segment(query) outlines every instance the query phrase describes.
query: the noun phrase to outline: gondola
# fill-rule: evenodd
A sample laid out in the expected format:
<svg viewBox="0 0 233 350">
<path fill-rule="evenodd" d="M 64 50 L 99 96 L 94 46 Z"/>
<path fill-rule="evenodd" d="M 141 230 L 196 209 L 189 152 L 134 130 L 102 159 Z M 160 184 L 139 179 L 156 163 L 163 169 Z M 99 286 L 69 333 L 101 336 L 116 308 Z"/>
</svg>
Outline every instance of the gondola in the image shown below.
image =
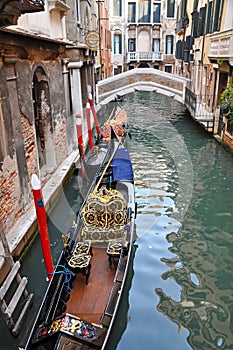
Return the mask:
<svg viewBox="0 0 233 350">
<path fill-rule="evenodd" d="M 111 134 L 108 151 L 100 163 L 79 212 L 76 220 L 64 238 L 64 247 L 59 258 L 41 306 L 30 334 L 25 349 L 49 350 L 94 349 L 105 350 L 108 342 L 117 312 L 128 270 L 133 244 L 134 223 L 136 215 L 136 204 L 135 199 L 134 176 L 129 153 L 122 137 L 117 137 L 110 122 Z"/>
<path fill-rule="evenodd" d="M 101 135 L 97 139 L 95 145 L 85 156 L 82 161 L 85 172 L 86 177 L 90 183 L 92 181 L 100 165 L 110 156 L 111 148 L 110 140 L 115 138 L 124 144 L 126 144 L 127 136 L 130 135 L 127 115 L 125 110 L 120 108 L 118 104 L 116 104 L 113 109 L 108 119 L 101 128 Z"/>
</svg>

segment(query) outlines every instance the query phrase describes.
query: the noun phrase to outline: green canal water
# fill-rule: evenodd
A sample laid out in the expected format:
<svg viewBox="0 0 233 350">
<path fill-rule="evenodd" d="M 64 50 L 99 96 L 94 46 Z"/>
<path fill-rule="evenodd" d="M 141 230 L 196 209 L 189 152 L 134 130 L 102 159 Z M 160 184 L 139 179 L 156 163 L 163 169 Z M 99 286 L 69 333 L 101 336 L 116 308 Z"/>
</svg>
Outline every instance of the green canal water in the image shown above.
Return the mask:
<svg viewBox="0 0 233 350">
<path fill-rule="evenodd" d="M 181 104 L 168 97 L 151 92 L 138 92 L 126 96 L 122 104 L 128 114 L 132 138 L 128 141 L 135 174 L 138 213 L 136 221 L 134 254 L 125 292 L 111 338 L 106 350 L 210 350 L 233 350 L 233 231 L 233 157 L 194 121 Z M 39 237 L 23 262 L 23 274 L 29 277 L 29 291 L 35 293 L 35 299 L 20 337 L 12 338 L 2 321 L 0 326 L 1 350 L 13 350 L 24 345 L 30 328 L 46 288 L 45 273 L 39 239 Z M 53 258 L 57 257 L 62 244 L 61 233 L 67 231 L 74 218 L 82 200 L 77 178 L 73 177 L 65 189 L 56 206 L 49 216 L 49 229 L 51 236 Z"/>
</svg>

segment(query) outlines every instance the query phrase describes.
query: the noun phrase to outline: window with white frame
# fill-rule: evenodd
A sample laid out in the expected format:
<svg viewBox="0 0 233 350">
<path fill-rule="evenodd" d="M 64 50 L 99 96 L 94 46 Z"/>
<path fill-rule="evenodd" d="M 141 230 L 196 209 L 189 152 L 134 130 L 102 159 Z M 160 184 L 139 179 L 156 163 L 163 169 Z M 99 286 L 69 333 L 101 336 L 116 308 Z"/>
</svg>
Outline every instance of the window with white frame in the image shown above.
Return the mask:
<svg viewBox="0 0 233 350">
<path fill-rule="evenodd" d="M 122 34 L 120 33 L 114 33 L 114 54 L 122 54 Z"/>
<path fill-rule="evenodd" d="M 153 23 L 161 23 L 161 3 L 159 2 L 153 2 Z"/>
<path fill-rule="evenodd" d="M 138 22 L 141 23 L 150 23 L 151 21 L 151 0 L 139 0 L 138 5 Z"/>
<path fill-rule="evenodd" d="M 122 0 L 113 0 L 113 15 L 116 16 L 122 16 Z"/>
<path fill-rule="evenodd" d="M 167 17 L 174 18 L 175 16 L 175 0 L 167 0 Z"/>
<path fill-rule="evenodd" d="M 128 23 L 135 23 L 136 21 L 136 4 L 135 2 L 131 2 L 129 3 L 128 4 Z"/>
<path fill-rule="evenodd" d="M 173 54 L 173 39 L 174 41 L 173 35 L 167 35 L 166 38 L 166 49 L 165 53 L 168 54 Z"/>
<path fill-rule="evenodd" d="M 152 47 L 152 51 L 156 53 L 159 53 L 160 51 L 160 38 L 153 38 Z"/>
<path fill-rule="evenodd" d="M 136 39 L 134 38 L 129 38 L 128 41 L 128 48 L 129 52 L 135 52 L 136 50 Z"/>
</svg>

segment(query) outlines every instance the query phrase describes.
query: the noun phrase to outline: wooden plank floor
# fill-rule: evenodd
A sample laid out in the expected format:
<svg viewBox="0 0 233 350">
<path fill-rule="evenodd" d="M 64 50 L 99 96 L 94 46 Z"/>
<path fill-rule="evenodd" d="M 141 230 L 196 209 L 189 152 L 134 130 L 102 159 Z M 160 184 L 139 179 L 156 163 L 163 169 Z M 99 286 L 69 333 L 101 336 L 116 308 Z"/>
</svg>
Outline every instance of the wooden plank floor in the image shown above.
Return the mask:
<svg viewBox="0 0 233 350">
<path fill-rule="evenodd" d="M 114 262 L 110 268 L 107 254 L 106 253 L 106 248 L 96 248 L 92 247 L 93 255 L 91 261 L 91 271 L 88 282 L 88 285 L 85 284 L 85 277 L 80 273 L 77 274 L 74 282 L 73 283 L 73 287 L 67 306 L 66 312 L 79 317 L 85 321 L 94 323 L 99 324 L 100 318 L 104 311 L 112 285 L 114 278 L 116 270 L 116 265 Z"/>
</svg>

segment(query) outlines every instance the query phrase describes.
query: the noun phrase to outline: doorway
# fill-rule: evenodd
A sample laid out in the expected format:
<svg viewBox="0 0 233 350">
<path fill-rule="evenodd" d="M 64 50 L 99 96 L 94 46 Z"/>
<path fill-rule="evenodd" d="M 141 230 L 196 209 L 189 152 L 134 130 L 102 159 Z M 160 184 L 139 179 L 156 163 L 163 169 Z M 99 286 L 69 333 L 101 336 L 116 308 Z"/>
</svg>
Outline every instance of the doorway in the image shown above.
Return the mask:
<svg viewBox="0 0 233 350">
<path fill-rule="evenodd" d="M 37 145 L 38 155 L 39 168 L 41 169 L 45 167 L 47 168 L 49 167 L 54 168 L 55 164 L 55 152 L 53 138 L 53 127 L 52 120 L 50 99 L 49 86 L 47 78 L 43 68 L 38 67 L 35 72 L 33 76 L 32 87 L 32 92 L 34 112 L 35 125 L 36 135 L 36 141 Z"/>
</svg>

